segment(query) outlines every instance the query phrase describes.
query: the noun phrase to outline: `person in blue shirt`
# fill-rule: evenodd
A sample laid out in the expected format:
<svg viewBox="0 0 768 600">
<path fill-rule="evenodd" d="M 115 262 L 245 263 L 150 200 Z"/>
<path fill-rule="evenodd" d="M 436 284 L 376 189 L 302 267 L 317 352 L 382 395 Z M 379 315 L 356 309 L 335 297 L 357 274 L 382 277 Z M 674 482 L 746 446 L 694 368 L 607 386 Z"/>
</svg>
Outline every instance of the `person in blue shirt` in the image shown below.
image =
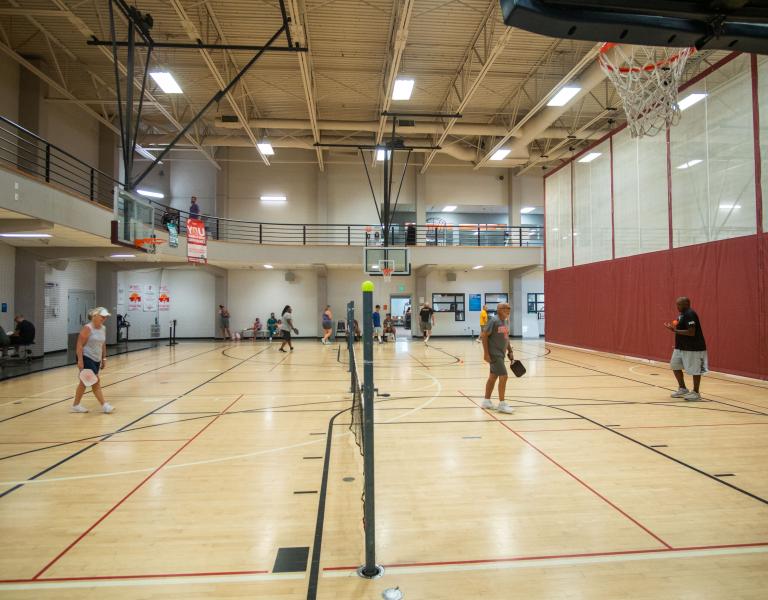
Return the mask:
<svg viewBox="0 0 768 600">
<path fill-rule="evenodd" d="M 377 342 L 382 343 L 382 339 L 383 331 L 382 327 L 380 309 L 380 305 L 376 305 L 374 311 L 372 315 L 373 325 L 373 331 L 374 337 L 379 341 Z"/>
</svg>

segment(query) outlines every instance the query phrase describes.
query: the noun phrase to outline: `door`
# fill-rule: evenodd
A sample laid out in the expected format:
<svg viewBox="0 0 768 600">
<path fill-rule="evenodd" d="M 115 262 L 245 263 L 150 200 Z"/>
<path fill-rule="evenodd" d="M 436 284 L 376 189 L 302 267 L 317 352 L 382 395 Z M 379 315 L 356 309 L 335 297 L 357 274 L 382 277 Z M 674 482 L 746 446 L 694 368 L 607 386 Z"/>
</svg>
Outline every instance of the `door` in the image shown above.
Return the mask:
<svg viewBox="0 0 768 600">
<path fill-rule="evenodd" d="M 68 326 L 67 328 L 68 334 L 78 334 L 81 329 L 89 320 L 88 315 L 88 311 L 95 307 L 95 292 L 82 290 L 70 290 L 68 293 Z"/>
<path fill-rule="evenodd" d="M 391 295 L 390 302 L 389 312 L 397 330 L 397 337 L 410 337 L 411 333 L 409 323 L 406 323 L 406 314 L 407 310 L 411 305 L 411 299 L 410 295 Z"/>
</svg>

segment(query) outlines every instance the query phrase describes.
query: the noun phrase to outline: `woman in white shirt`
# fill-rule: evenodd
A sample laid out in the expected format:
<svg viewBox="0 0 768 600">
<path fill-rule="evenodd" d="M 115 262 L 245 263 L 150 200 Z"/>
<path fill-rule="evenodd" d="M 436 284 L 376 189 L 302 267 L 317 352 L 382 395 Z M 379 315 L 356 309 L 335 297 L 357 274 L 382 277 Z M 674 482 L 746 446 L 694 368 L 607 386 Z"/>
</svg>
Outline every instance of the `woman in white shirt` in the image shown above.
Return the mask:
<svg viewBox="0 0 768 600">
<path fill-rule="evenodd" d="M 81 330 L 77 342 L 76 351 L 78 368 L 81 372 L 87 369 L 91 371 L 98 377 L 99 370 L 105 368 L 106 358 L 106 328 L 103 324 L 110 315 L 106 308 L 98 307 L 89 312 L 90 321 Z M 83 395 L 86 389 L 82 376 L 77 388 L 73 405 L 70 411 L 78 413 L 88 413 L 88 409 L 80 404 Z M 91 386 L 92 391 L 101 405 L 103 413 L 113 413 L 113 407 L 108 403 L 104 399 L 98 378 Z"/>
</svg>

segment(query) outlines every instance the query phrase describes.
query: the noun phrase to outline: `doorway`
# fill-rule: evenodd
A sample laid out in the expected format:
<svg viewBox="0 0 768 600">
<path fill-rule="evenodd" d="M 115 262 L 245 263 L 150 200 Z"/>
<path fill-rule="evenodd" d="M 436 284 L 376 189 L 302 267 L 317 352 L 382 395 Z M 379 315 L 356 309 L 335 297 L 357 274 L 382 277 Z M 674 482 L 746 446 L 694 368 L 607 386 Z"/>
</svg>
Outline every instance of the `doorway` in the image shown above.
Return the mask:
<svg viewBox="0 0 768 600">
<path fill-rule="evenodd" d="M 74 355 L 77 338 L 82 327 L 89 322 L 88 311 L 95 307 L 95 292 L 86 290 L 69 290 L 67 301 L 68 306 L 67 323 L 67 349 L 70 355 Z"/>
<path fill-rule="evenodd" d="M 390 301 L 389 312 L 397 332 L 398 339 L 402 338 L 411 339 L 411 318 L 407 310 L 411 308 L 411 296 L 407 294 L 395 294 L 390 296 Z"/>
</svg>

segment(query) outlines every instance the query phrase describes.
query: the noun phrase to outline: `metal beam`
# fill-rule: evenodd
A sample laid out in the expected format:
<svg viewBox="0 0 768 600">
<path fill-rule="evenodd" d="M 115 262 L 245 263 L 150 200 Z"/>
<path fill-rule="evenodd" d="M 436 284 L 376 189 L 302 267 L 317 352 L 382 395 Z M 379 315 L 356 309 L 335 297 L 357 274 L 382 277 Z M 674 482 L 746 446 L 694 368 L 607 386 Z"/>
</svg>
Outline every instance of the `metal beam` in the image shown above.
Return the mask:
<svg viewBox="0 0 768 600">
<path fill-rule="evenodd" d="M 477 29 L 465 52 L 462 62 L 449 86 L 444 100 L 440 108 L 440 112 L 449 112 L 462 113 L 466 108 L 495 61 L 502 53 L 511 35 L 512 29 L 507 26 L 490 49 L 488 43 L 493 39 L 497 22 L 498 0 L 491 0 Z M 454 117 L 447 122 L 444 130 L 434 144 L 440 146 L 444 143 L 451 130 L 458 120 Z M 436 155 L 436 151 L 432 151 L 425 159 L 420 173 L 425 173 Z M 480 66 L 471 83 L 472 74 L 476 67 Z M 475 59 L 482 55 L 482 62 Z M 480 45 L 482 53 L 477 50 Z"/>
<path fill-rule="evenodd" d="M 414 0 L 395 0 L 393 20 L 393 26 L 390 36 L 388 61 L 385 66 L 386 72 L 381 91 L 382 95 L 380 114 L 389 111 L 394 84 L 398 74 L 403 53 L 407 43 L 408 29 L 413 8 Z M 376 145 L 380 143 L 386 126 L 387 117 L 381 114 L 375 140 Z"/>
<path fill-rule="evenodd" d="M 34 9 L 24 9 L 16 7 L 17 8 L 0 8 L 0 16 L 8 16 L 41 17 L 45 18 L 58 17 L 66 18 L 66 13 L 56 10 Z"/>
<path fill-rule="evenodd" d="M 181 22 L 181 26 L 192 40 L 199 40 L 202 36 L 195 25 L 188 16 L 184 8 L 179 0 L 170 0 L 170 3 L 176 12 Z M 208 50 L 200 47 L 199 52 L 214 78 L 219 86 L 219 90 L 224 90 L 228 83 L 219 71 Z M 231 91 L 227 90 L 225 95 L 237 117 L 244 123 L 247 123 L 247 116 L 236 101 Z M 265 165 L 269 166 L 269 160 L 263 152 L 258 148 L 258 141 L 251 128 L 246 126 L 245 131 Z"/>
<path fill-rule="evenodd" d="M 320 133 L 318 122 L 314 72 L 311 55 L 302 53 L 297 55 L 307 106 L 312 134 L 316 144 L 320 143 Z M 303 0 L 287 0 L 286 6 L 290 23 L 289 27 L 295 43 L 309 47 L 309 36 L 306 7 Z M 319 169 L 324 172 L 324 167 L 322 149 L 317 145 L 316 152 Z"/>
<path fill-rule="evenodd" d="M 76 29 L 87 39 L 92 39 L 96 37 L 95 33 L 90 28 L 86 23 L 71 11 L 63 0 L 51 0 L 66 16 Z M 184 128 L 181 124 L 149 91 L 145 92 L 146 101 L 154 103 L 158 109 L 178 131 L 182 131 Z M 187 133 L 185 136 L 195 148 L 205 156 L 207 160 L 213 164 L 219 171 L 221 167 L 215 160 L 197 141 L 191 134 Z M 112 63 L 113 59 L 112 52 L 106 47 L 99 47 L 99 49 L 106 58 Z M 116 65 L 122 74 L 126 76 L 127 70 L 125 66 L 119 60 Z M 142 89 L 142 83 L 140 78 L 135 78 L 133 84 L 137 89 Z"/>
<path fill-rule="evenodd" d="M 217 50 L 250 51 L 280 52 L 299 53 L 304 53 L 308 52 L 308 47 L 297 47 L 277 46 L 271 47 L 252 45 L 204 43 L 198 38 L 196 42 L 186 43 L 158 42 L 152 43 L 152 47 L 156 48 L 175 49 L 194 49 Z M 87 45 L 94 46 L 104 46 L 111 47 L 113 42 L 97 39 L 87 41 Z M 118 41 L 113 44 L 118 47 L 127 47 L 130 43 L 126 41 Z M 134 47 L 148 47 L 149 43 L 137 42 Z"/>
</svg>

